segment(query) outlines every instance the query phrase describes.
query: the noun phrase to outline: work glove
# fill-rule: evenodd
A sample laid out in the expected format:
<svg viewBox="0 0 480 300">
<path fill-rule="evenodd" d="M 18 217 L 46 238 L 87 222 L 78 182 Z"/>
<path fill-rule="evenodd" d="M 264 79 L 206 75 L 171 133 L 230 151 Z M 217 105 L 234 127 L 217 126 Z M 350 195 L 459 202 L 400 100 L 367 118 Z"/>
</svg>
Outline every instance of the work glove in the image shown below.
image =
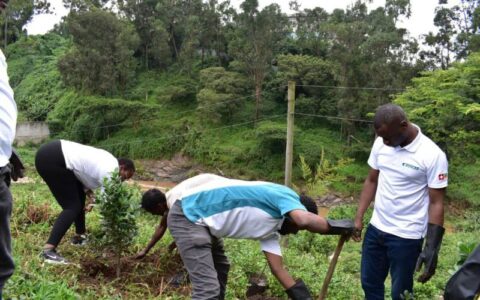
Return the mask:
<svg viewBox="0 0 480 300">
<path fill-rule="evenodd" d="M 429 223 L 428 226 L 425 245 L 423 250 L 420 254 L 417 261 L 416 267 L 416 271 L 419 272 L 424 263 L 424 268 L 423 273 L 419 276 L 417 280 L 422 283 L 427 282 L 435 273 L 436 265 L 437 267 L 438 253 L 439 253 L 442 240 L 445 229 L 439 225 Z"/>
<path fill-rule="evenodd" d="M 17 181 L 19 178 L 23 178 L 24 174 L 25 168 L 18 154 L 15 149 L 12 149 L 12 153 L 9 162 L 10 176 L 13 181 Z"/>
<path fill-rule="evenodd" d="M 353 220 L 347 219 L 335 220 L 331 220 L 327 219 L 327 224 L 328 222 L 329 227 L 328 231 L 323 234 L 330 235 L 345 235 L 350 236 L 352 235 L 355 228 L 355 226 Z"/>
<path fill-rule="evenodd" d="M 313 299 L 308 289 L 303 281 L 304 280 L 298 279 L 294 285 L 288 289 L 287 288 L 286 292 L 289 297 L 290 298 L 294 300 L 313 300 Z"/>
</svg>

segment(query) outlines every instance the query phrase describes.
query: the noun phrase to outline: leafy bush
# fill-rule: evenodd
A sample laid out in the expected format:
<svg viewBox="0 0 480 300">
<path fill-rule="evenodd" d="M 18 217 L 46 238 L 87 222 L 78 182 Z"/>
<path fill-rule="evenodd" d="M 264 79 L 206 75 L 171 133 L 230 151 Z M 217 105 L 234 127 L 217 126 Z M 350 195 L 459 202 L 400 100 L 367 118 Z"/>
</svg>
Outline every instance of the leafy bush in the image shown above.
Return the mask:
<svg viewBox="0 0 480 300">
<path fill-rule="evenodd" d="M 74 140 L 84 143 L 90 143 L 108 138 L 112 134 L 125 127 L 131 127 L 135 128 L 146 116 L 150 116 L 153 106 L 136 101 L 128 101 L 120 99 L 114 99 L 90 96 L 82 96 L 72 91 L 64 95 L 49 116 L 47 122 L 50 128 L 52 135 Z"/>
<path fill-rule="evenodd" d="M 48 35 L 24 38 L 16 43 L 9 46 L 9 69 L 10 81 L 15 93 L 15 99 L 19 109 L 27 120 L 41 121 L 45 120 L 48 114 L 66 91 L 62 84 L 59 71 L 57 69 L 57 64 L 59 57 L 67 51 L 69 45 L 67 40 L 55 34 L 46 34 Z"/>
<path fill-rule="evenodd" d="M 227 71 L 221 67 L 210 67 L 200 71 L 200 82 L 203 88 L 197 93 L 198 109 L 199 113 L 204 117 L 207 116 L 212 122 L 224 122 L 231 121 L 234 114 L 243 106 L 245 99 L 240 96 L 247 90 L 247 83 L 246 78 L 239 73 Z"/>
<path fill-rule="evenodd" d="M 325 156 L 325 153 L 322 147 L 320 159 L 315 168 L 310 167 L 303 156 L 300 154 L 300 166 L 302 173 L 302 177 L 305 182 L 306 193 L 313 196 L 317 196 L 326 194 L 331 186 L 335 182 L 344 182 L 346 177 L 338 173 L 338 170 L 346 165 L 350 164 L 353 160 L 349 158 L 342 158 L 335 164 L 331 163 Z"/>
</svg>

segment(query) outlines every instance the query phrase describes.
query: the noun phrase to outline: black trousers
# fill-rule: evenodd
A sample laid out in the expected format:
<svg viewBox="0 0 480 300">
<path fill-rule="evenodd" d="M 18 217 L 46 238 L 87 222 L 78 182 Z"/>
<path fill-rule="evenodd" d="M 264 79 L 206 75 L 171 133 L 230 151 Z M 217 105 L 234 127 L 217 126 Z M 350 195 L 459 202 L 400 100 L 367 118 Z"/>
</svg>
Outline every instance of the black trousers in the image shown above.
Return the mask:
<svg viewBox="0 0 480 300">
<path fill-rule="evenodd" d="M 53 226 L 53 228 L 47 243 L 56 246 L 58 245 L 65 234 L 72 224 L 75 223 L 76 231 L 77 234 L 83 234 L 86 232 L 85 223 L 85 192 L 82 184 L 76 177 L 73 171 L 67 169 L 61 146 L 61 142 L 57 140 L 45 144 L 40 147 L 36 154 L 35 161 L 35 165 L 38 172 L 48 186 L 57 201 L 63 210 L 57 218 Z"/>
<path fill-rule="evenodd" d="M 11 252 L 10 218 L 12 210 L 12 198 L 11 193 L 7 184 L 9 180 L 9 171 L 8 167 L 2 167 L 0 170 L 0 300 L 4 284 L 13 273 L 14 269 L 14 263 Z"/>
</svg>

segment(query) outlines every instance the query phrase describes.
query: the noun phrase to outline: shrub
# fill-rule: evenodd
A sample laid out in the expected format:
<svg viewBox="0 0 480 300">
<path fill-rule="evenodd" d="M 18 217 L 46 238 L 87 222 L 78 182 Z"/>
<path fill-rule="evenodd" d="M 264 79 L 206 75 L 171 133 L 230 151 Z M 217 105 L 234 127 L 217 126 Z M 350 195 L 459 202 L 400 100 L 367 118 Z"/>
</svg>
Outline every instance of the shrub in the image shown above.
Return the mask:
<svg viewBox="0 0 480 300">
<path fill-rule="evenodd" d="M 114 252 L 117 260 L 117 277 L 120 277 L 120 259 L 122 254 L 128 246 L 132 244 L 137 233 L 136 218 L 137 204 L 139 196 L 137 191 L 129 187 L 121 181 L 118 171 L 115 171 L 110 178 L 104 178 L 104 184 L 103 191 L 98 191 L 96 196 L 99 207 L 99 211 L 101 215 L 101 230 L 103 234 L 101 239 L 101 243 Z"/>
</svg>

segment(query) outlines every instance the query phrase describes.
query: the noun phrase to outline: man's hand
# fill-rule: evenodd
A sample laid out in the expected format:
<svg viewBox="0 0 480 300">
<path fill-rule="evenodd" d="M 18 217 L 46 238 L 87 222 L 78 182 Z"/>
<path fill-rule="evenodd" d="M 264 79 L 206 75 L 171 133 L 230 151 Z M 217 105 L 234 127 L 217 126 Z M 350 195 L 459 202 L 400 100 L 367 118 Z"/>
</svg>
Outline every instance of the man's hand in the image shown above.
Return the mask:
<svg viewBox="0 0 480 300">
<path fill-rule="evenodd" d="M 144 258 L 147 254 L 147 252 L 145 249 L 141 251 L 136 254 L 134 258 L 139 260 Z"/>
<path fill-rule="evenodd" d="M 360 242 L 362 238 L 361 236 L 363 228 L 363 221 L 360 219 L 356 218 L 354 222 L 355 226 L 352 236 L 352 239 L 356 242 Z"/>
<path fill-rule="evenodd" d="M 95 197 L 94 193 L 90 190 L 86 191 L 86 197 L 85 212 L 91 212 L 94 206 L 95 201 Z"/>
<path fill-rule="evenodd" d="M 337 220 L 327 219 L 328 226 L 329 226 L 328 230 L 323 234 L 330 235 L 340 235 L 345 236 L 348 238 L 347 239 L 351 237 L 353 233 L 354 229 L 354 222 L 350 219 L 341 219 Z"/>
<path fill-rule="evenodd" d="M 438 257 L 443 236 L 445 230 L 442 226 L 434 224 L 429 223 L 427 233 L 425 245 L 423 250 L 420 254 L 417 261 L 416 270 L 417 272 L 421 270 L 423 264 L 424 266 L 423 273 L 419 276 L 417 280 L 422 283 L 427 282 L 435 273 Z"/>
</svg>

